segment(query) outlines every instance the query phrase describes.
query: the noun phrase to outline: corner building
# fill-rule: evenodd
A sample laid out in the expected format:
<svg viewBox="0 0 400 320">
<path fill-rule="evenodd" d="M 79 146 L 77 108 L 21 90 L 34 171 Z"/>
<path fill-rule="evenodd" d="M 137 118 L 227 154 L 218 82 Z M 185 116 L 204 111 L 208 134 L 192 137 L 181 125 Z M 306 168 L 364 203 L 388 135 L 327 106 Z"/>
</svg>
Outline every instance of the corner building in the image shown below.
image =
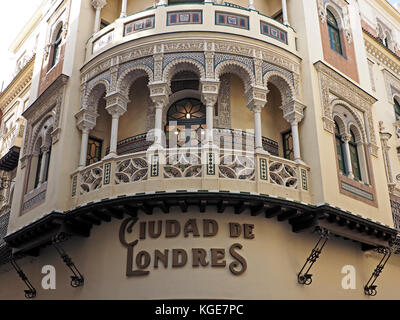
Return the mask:
<svg viewBox="0 0 400 320">
<path fill-rule="evenodd" d="M 1 123 L 0 160 L 2 201 L 0 211 L 0 299 L 9 299 L 103 299 L 399 299 L 400 264 L 397 238 L 400 222 L 400 13 L 385 0 L 293 0 L 209 1 L 45 0 L 9 49 L 18 57 L 15 77 L 0 96 Z M 41 283 L 44 277 L 56 270 L 56 289 L 44 289 Z"/>
</svg>

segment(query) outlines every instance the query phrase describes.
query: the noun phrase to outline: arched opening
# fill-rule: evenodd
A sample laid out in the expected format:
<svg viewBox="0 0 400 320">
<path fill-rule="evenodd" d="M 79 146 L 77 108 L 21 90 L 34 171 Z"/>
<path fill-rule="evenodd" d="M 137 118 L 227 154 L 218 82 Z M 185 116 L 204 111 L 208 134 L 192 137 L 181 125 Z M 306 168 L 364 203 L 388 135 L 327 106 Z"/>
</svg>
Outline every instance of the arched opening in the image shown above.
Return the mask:
<svg viewBox="0 0 400 320">
<path fill-rule="evenodd" d="M 282 111 L 279 107 L 283 105 L 282 98 L 282 93 L 274 83 L 268 81 L 268 86 L 269 92 L 267 96 L 267 104 L 263 109 L 261 114 L 262 124 L 263 146 L 264 149 L 273 155 L 288 159 L 289 160 L 294 160 L 293 138 L 290 124 L 284 119 Z"/>
<path fill-rule="evenodd" d="M 60 25 L 56 34 L 55 40 L 54 41 L 52 45 L 51 61 L 50 65 L 50 69 L 56 65 L 59 62 L 61 53 L 62 32 L 62 25 Z"/>
<path fill-rule="evenodd" d="M 165 128 L 167 142 L 167 146 L 171 148 L 178 147 L 196 147 L 200 145 L 205 133 L 204 129 L 206 129 L 206 108 L 200 100 L 193 98 L 184 98 L 173 103 L 169 108 L 167 114 L 167 124 Z"/>
<path fill-rule="evenodd" d="M 330 10 L 327 10 L 327 17 L 328 29 L 330 44 L 331 49 L 340 54 L 343 55 L 343 51 L 342 49 L 340 33 L 339 26 L 337 20 L 333 14 Z"/>
</svg>

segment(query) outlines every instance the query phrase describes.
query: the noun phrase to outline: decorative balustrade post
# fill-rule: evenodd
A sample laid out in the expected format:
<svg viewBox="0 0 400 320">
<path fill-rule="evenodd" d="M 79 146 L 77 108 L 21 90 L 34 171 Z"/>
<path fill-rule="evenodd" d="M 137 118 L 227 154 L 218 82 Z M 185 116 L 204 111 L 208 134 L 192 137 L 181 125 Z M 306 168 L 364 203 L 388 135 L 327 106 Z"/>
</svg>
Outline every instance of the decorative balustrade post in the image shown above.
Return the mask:
<svg viewBox="0 0 400 320">
<path fill-rule="evenodd" d="M 80 168 L 84 167 L 86 164 L 87 153 L 89 133 L 95 127 L 96 123 L 96 119 L 98 115 L 85 109 L 80 110 L 75 116 L 77 121 L 77 125 L 78 129 L 82 131 L 82 135 L 80 152 L 79 165 Z"/>
<path fill-rule="evenodd" d="M 345 154 L 345 160 L 346 164 L 347 174 L 349 178 L 353 179 L 354 177 L 352 169 L 351 157 L 349 145 L 349 142 L 351 138 L 351 135 L 346 133 L 341 135 L 341 137 L 344 144 Z"/>
<path fill-rule="evenodd" d="M 107 1 L 105 0 L 92 0 L 91 2 L 92 6 L 96 9 L 95 21 L 94 26 L 94 31 L 92 32 L 96 33 L 100 30 L 101 18 L 100 13 L 101 15 L 101 10 L 106 4 L 107 6 Z"/>
<path fill-rule="evenodd" d="M 111 135 L 110 140 L 110 149 L 109 153 L 107 157 L 111 157 L 117 155 L 118 128 L 119 120 L 120 116 L 126 112 L 128 100 L 124 95 L 118 92 L 109 94 L 106 98 L 106 110 L 112 117 Z"/>
</svg>

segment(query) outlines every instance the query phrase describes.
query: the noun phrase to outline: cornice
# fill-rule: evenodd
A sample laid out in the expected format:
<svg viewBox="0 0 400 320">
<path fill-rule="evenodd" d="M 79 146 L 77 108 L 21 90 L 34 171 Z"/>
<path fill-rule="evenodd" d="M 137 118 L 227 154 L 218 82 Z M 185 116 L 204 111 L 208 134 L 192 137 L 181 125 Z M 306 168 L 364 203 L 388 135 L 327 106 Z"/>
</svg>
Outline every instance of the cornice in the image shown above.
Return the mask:
<svg viewBox="0 0 400 320">
<path fill-rule="evenodd" d="M 400 58 L 394 53 L 385 47 L 384 47 L 382 43 L 365 30 L 364 31 L 364 41 L 366 50 L 368 55 L 381 63 L 395 74 L 400 77 Z"/>
<path fill-rule="evenodd" d="M 32 80 L 35 57 L 35 54 L 31 59 L 20 72 L 16 75 L 12 81 L 0 95 L 0 110 L 4 110 L 25 88 Z"/>
</svg>

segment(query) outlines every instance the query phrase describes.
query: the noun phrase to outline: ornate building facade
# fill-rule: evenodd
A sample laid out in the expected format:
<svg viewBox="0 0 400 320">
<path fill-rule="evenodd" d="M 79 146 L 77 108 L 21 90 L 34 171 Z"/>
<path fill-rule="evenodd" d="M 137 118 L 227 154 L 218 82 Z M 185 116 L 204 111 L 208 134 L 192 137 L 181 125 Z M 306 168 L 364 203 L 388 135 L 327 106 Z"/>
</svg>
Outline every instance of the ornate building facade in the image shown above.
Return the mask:
<svg viewBox="0 0 400 320">
<path fill-rule="evenodd" d="M 173 299 L 186 298 L 239 299 L 355 299 L 400 298 L 396 280 L 400 274 L 398 251 L 400 219 L 400 13 L 384 0 L 257 0 L 207 1 L 45 0 L 12 48 L 17 55 L 25 51 L 31 55 L 19 61 L 15 78 L 0 97 L 1 121 L 0 169 L 2 173 L 0 221 L 0 270 L 0 298 L 26 298 L 59 299 Z M 42 280 L 53 266 L 56 271 L 56 288 L 45 287 Z M 27 50 L 30 38 L 35 39 L 32 51 Z"/>
</svg>

